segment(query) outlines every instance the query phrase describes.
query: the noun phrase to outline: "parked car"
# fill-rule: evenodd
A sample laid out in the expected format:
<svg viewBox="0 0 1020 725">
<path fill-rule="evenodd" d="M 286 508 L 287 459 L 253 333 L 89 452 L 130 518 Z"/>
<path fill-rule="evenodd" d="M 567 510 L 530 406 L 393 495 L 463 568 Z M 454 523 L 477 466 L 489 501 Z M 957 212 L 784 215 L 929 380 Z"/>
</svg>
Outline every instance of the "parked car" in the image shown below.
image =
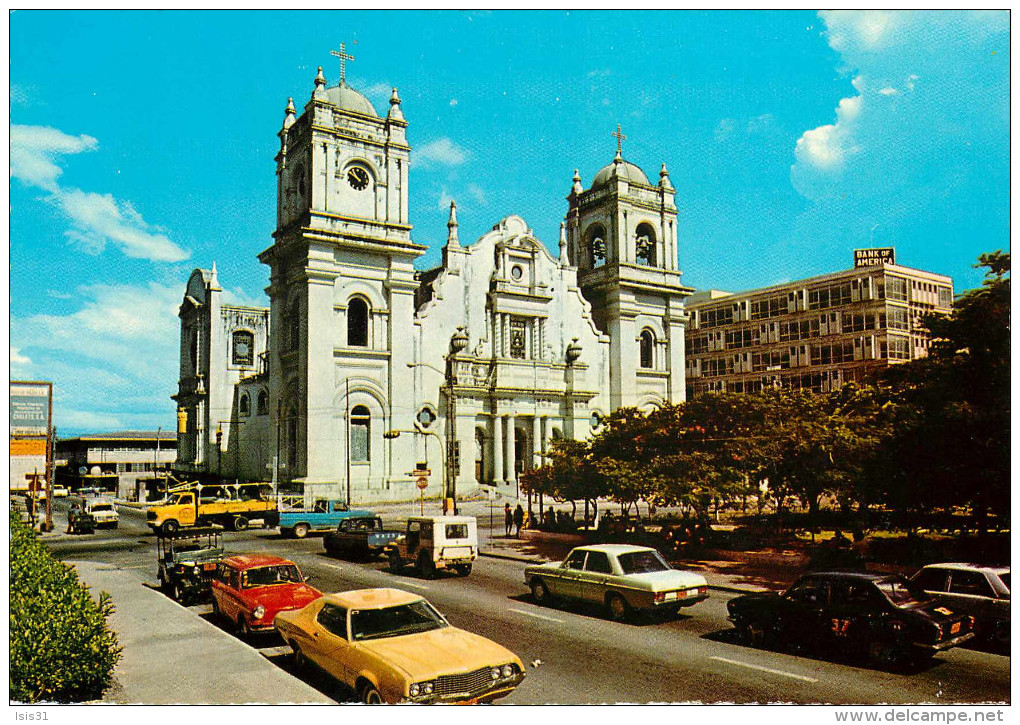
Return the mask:
<svg viewBox="0 0 1020 725">
<path fill-rule="evenodd" d="M 897 666 L 928 657 L 974 638 L 974 619 L 941 603 L 902 576 L 843 572 L 820 572 L 803 575 L 783 594 L 768 593 L 744 595 L 728 601 L 729 618 L 749 643 L 759 646 L 772 644 L 809 646 L 820 651 L 862 656 L 882 666 Z"/>
<path fill-rule="evenodd" d="M 215 577 L 212 581 L 213 613 L 236 625 L 241 637 L 248 640 L 252 632 L 272 631 L 274 618 L 278 612 L 300 608 L 323 595 L 320 591 L 308 585 L 297 565 L 287 559 L 263 554 L 246 554 L 227 557 L 218 563 Z"/>
<path fill-rule="evenodd" d="M 406 566 L 413 564 L 421 576 L 432 578 L 439 570 L 452 569 L 462 576 L 470 574 L 472 563 L 478 556 L 477 523 L 474 516 L 444 516 L 430 517 L 420 516 L 408 518 L 405 532 L 388 545 L 386 551 L 391 571 L 398 572 Z"/>
<path fill-rule="evenodd" d="M 96 519 L 90 514 L 77 507 L 73 506 L 68 511 L 68 525 L 66 533 L 71 534 L 93 534 L 96 527 Z"/>
<path fill-rule="evenodd" d="M 69 490 L 65 486 L 59 485 L 54 485 L 52 492 L 52 496 L 55 498 L 63 498 L 69 496 Z"/>
<path fill-rule="evenodd" d="M 371 511 L 351 509 L 344 501 L 320 499 L 315 501 L 309 509 L 281 509 L 279 513 L 279 525 L 281 534 L 286 537 L 304 538 L 312 531 L 332 531 L 343 521 L 349 518 L 374 515 Z"/>
<path fill-rule="evenodd" d="M 419 595 L 387 588 L 358 590 L 325 595 L 299 610 L 285 611 L 276 616 L 274 625 L 293 652 L 299 666 L 310 662 L 353 689 L 363 703 L 399 703 L 488 702 L 509 695 L 525 677 L 524 665 L 515 654 L 498 644 L 478 635 L 454 627 L 427 601 Z"/>
<path fill-rule="evenodd" d="M 946 602 L 953 608 L 976 617 L 977 636 L 1008 648 L 1010 643 L 1010 567 L 991 567 L 962 563 L 940 563 L 925 566 L 912 577 L 912 581 L 930 594 Z"/>
<path fill-rule="evenodd" d="M 369 515 L 352 517 L 341 521 L 336 530 L 327 534 L 324 540 L 325 551 L 331 555 L 364 558 L 369 558 L 382 554 L 387 546 L 402 534 L 398 531 L 385 531 L 381 517 Z"/>
<path fill-rule="evenodd" d="M 107 498 L 100 498 L 89 496 L 74 499 L 71 503 L 71 509 L 89 514 L 94 520 L 96 528 L 117 528 L 119 524 L 119 514 L 113 501 Z"/>
<path fill-rule="evenodd" d="M 198 527 L 165 534 L 160 532 L 157 536 L 157 577 L 161 589 L 183 605 L 208 597 L 218 562 L 225 557 L 221 527 Z"/>
<path fill-rule="evenodd" d="M 525 581 L 537 603 L 554 603 L 559 599 L 570 599 L 603 605 L 614 619 L 622 620 L 635 610 L 675 610 L 693 605 L 708 598 L 708 585 L 704 577 L 698 573 L 672 568 L 657 550 L 648 547 L 622 544 L 600 544 L 574 548 L 564 561 L 532 566 L 525 568 Z"/>
</svg>

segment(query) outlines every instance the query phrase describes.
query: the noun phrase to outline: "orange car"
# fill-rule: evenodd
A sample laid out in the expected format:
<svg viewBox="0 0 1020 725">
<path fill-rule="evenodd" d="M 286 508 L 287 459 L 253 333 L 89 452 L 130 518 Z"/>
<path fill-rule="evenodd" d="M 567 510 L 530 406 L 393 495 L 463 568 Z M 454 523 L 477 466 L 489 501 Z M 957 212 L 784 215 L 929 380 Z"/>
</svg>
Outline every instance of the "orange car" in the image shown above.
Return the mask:
<svg viewBox="0 0 1020 725">
<path fill-rule="evenodd" d="M 243 638 L 256 631 L 272 631 L 275 616 L 282 611 L 299 609 L 322 596 L 321 592 L 307 584 L 296 564 L 283 558 L 261 554 L 247 554 L 228 557 L 220 561 L 212 584 L 213 606 L 214 613 L 236 624 Z"/>
<path fill-rule="evenodd" d="M 509 695 L 525 677 L 524 665 L 517 656 L 502 646 L 483 637 L 454 627 L 422 596 L 395 589 L 382 588 L 358 590 L 325 595 L 300 610 L 280 612 L 273 624 L 291 648 L 299 665 L 309 661 L 354 690 L 366 704 L 410 702 L 417 703 L 487 702 Z"/>
</svg>

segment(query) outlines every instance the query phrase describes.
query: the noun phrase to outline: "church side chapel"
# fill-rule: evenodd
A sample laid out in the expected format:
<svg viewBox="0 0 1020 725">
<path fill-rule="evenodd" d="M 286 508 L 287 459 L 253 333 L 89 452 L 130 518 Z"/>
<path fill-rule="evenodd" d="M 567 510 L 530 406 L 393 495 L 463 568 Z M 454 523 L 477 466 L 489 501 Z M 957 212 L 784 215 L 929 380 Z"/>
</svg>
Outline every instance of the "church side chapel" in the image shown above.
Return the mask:
<svg viewBox="0 0 1020 725">
<path fill-rule="evenodd" d="M 477 495 L 483 486 L 516 496 L 520 472 L 542 464 L 552 439 L 589 437 L 609 412 L 621 406 L 649 407 L 685 398 L 684 298 L 694 290 L 683 286 L 677 263 L 677 210 L 665 163 L 655 184 L 622 154 L 623 133 L 617 127 L 615 159 L 596 173 L 587 189 L 575 170 L 554 255 L 519 215 L 503 219 L 470 245 L 459 239 L 456 203 L 451 203 L 441 266 L 425 271 L 414 267 L 427 248 L 414 241 L 408 212 L 410 148 L 400 96 L 394 87 L 385 116 L 345 81 L 345 62 L 352 59 L 341 44 L 339 84 L 330 87 L 320 66 L 310 97 L 299 114 L 292 99 L 286 104 L 277 159 L 277 222 L 272 244 L 257 256 L 269 268 L 268 309 L 223 305 L 217 271 L 194 270 L 181 306 L 178 470 L 187 475 L 276 482 L 284 489 L 303 491 L 306 499 L 337 498 L 360 504 L 415 499 L 422 465 L 429 470 L 426 497 Z"/>
</svg>

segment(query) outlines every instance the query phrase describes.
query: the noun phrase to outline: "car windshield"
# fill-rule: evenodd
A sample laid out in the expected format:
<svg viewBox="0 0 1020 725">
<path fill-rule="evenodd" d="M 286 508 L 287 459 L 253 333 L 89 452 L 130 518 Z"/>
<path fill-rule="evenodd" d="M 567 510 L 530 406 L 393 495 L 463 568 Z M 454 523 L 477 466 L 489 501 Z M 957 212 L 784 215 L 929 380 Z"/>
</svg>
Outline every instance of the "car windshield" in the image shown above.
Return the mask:
<svg viewBox="0 0 1020 725">
<path fill-rule="evenodd" d="M 468 524 L 447 524 L 445 528 L 446 540 L 464 539 L 468 538 Z"/>
<path fill-rule="evenodd" d="M 1001 580 L 1008 590 L 1011 590 L 1010 579 L 1010 573 L 1006 572 L 1008 573 L 1001 574 L 1000 577 Z"/>
<path fill-rule="evenodd" d="M 249 569 L 242 573 L 242 588 L 252 588 L 280 584 L 301 582 L 302 578 L 298 569 L 295 565 L 274 565 Z"/>
<path fill-rule="evenodd" d="M 671 568 L 664 560 L 658 552 L 654 550 L 646 550 L 621 554 L 617 557 L 624 574 L 638 574 L 658 572 L 667 570 Z"/>
<path fill-rule="evenodd" d="M 351 632 L 354 640 L 365 640 L 413 634 L 444 628 L 448 626 L 439 614 L 428 602 L 420 601 L 383 609 L 355 610 L 351 612 Z"/>
<path fill-rule="evenodd" d="M 94 504 L 90 507 L 93 512 L 102 511 L 109 511 L 113 510 L 113 506 L 110 504 Z"/>
<path fill-rule="evenodd" d="M 876 582 L 876 587 L 895 605 L 901 607 L 924 603 L 933 600 L 931 596 L 918 586 L 902 578 L 897 577 Z"/>
</svg>

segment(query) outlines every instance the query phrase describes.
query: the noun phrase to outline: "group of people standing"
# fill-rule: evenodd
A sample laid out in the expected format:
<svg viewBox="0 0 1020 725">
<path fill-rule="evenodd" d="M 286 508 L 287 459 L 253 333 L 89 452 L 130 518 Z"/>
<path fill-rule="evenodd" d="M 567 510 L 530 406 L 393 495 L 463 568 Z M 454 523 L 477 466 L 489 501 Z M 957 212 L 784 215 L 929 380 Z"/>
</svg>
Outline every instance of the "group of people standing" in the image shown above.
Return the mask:
<svg viewBox="0 0 1020 725">
<path fill-rule="evenodd" d="M 516 528 L 516 535 L 519 537 L 525 521 L 525 511 L 519 503 L 515 510 L 511 510 L 510 504 L 506 503 L 504 509 L 505 530 L 506 536 L 510 536 L 515 526 Z"/>
</svg>

